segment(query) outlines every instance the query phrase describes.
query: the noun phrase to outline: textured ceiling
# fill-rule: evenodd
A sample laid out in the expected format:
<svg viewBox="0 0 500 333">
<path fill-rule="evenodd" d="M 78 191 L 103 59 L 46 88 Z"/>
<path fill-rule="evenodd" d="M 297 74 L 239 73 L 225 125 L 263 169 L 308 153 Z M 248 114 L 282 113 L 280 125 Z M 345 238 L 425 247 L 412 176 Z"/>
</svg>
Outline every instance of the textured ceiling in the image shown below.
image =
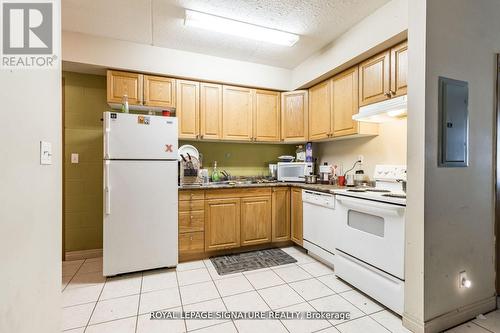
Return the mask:
<svg viewBox="0 0 500 333">
<path fill-rule="evenodd" d="M 313 0 L 309 1 L 291 0 L 62 0 L 62 18 L 63 30 L 85 33 L 134 42 L 189 51 L 287 68 L 292 68 L 326 45 L 389 0 Z M 301 35 L 301 39 L 292 47 L 275 45 L 184 26 L 184 9 L 190 9 L 294 33 Z"/>
</svg>

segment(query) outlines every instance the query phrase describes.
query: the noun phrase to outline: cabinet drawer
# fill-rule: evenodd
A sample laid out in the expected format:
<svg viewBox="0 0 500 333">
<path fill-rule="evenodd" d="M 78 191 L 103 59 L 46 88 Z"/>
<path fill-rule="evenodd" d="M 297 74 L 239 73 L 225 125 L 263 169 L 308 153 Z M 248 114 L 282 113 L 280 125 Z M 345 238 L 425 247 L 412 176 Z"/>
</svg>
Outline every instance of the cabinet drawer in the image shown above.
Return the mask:
<svg viewBox="0 0 500 333">
<path fill-rule="evenodd" d="M 202 231 L 204 230 L 204 211 L 194 211 L 190 212 L 179 212 L 179 233 Z"/>
<path fill-rule="evenodd" d="M 179 234 L 179 253 L 182 254 L 196 253 L 204 251 L 204 232 L 193 232 L 187 233 Z"/>
<path fill-rule="evenodd" d="M 204 191 L 200 190 L 193 190 L 195 191 L 187 190 L 181 190 L 183 191 L 179 191 L 178 199 L 179 201 L 196 200 L 203 200 L 205 196 L 205 195 Z"/>
<path fill-rule="evenodd" d="M 179 201 L 179 212 L 185 212 L 199 210 L 204 210 L 204 200 L 190 200 L 188 201 Z"/>
</svg>

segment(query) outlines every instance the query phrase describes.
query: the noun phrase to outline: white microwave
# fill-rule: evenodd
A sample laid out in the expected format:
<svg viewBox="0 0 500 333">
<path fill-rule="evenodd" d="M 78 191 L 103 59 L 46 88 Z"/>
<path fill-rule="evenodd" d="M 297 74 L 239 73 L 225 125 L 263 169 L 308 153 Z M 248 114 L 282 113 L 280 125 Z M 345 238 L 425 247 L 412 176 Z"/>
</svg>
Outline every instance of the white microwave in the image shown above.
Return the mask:
<svg viewBox="0 0 500 333">
<path fill-rule="evenodd" d="M 287 182 L 305 182 L 305 176 L 314 173 L 313 166 L 313 162 L 278 162 L 277 165 L 277 177 L 278 181 Z"/>
</svg>

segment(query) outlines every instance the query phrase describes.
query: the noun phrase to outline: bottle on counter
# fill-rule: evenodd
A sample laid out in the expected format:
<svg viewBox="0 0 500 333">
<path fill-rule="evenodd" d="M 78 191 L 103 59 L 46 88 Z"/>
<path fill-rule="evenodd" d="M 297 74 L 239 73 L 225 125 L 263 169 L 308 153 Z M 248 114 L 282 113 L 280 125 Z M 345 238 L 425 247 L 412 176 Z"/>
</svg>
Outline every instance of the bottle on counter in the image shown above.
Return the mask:
<svg viewBox="0 0 500 333">
<path fill-rule="evenodd" d="M 129 113 L 129 108 L 128 95 L 124 94 L 122 98 L 122 102 L 121 111 L 124 113 Z"/>
<path fill-rule="evenodd" d="M 220 181 L 220 173 L 217 167 L 217 161 L 214 161 L 214 166 L 212 171 L 211 180 L 212 182 L 216 182 Z"/>
</svg>

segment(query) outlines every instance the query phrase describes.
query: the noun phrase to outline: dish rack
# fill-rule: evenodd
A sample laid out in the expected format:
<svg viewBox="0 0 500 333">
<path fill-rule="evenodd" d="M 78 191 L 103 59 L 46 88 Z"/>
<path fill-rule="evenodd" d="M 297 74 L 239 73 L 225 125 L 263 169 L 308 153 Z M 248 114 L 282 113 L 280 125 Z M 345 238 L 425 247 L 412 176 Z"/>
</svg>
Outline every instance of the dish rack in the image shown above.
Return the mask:
<svg viewBox="0 0 500 333">
<path fill-rule="evenodd" d="M 186 159 L 186 161 L 182 160 L 180 162 L 180 174 L 181 184 L 196 184 L 201 183 L 199 176 L 200 165 L 199 160 L 195 157 L 191 156 L 190 160 Z"/>
</svg>

